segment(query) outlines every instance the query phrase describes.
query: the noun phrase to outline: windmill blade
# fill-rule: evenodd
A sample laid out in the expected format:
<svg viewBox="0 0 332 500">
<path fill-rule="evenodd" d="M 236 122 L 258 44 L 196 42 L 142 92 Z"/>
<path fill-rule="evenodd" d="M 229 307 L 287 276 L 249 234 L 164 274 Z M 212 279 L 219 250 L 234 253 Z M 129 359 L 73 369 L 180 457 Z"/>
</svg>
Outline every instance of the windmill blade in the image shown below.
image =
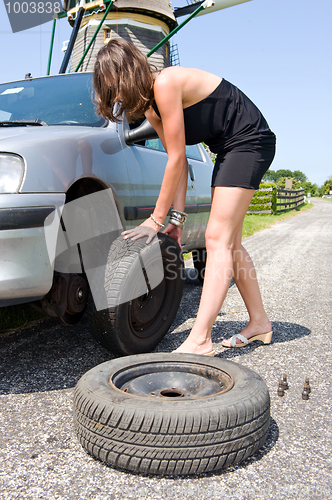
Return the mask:
<svg viewBox="0 0 332 500">
<path fill-rule="evenodd" d="M 201 5 L 205 8 L 202 11 L 197 14 L 197 17 L 206 14 L 210 13 L 226 8 L 233 6 L 250 1 L 251 0 L 207 0 Z"/>
<path fill-rule="evenodd" d="M 173 11 L 176 18 L 186 14 L 190 14 L 197 8 L 202 5 L 203 9 L 198 13 L 196 17 L 213 12 L 226 8 L 243 3 L 250 1 L 251 0 L 207 0 L 203 1 L 200 1 L 181 8 L 177 8 Z"/>
<path fill-rule="evenodd" d="M 174 10 L 174 15 L 176 18 L 181 16 L 193 13 L 196 8 L 200 6 L 203 2 L 204 0 L 200 1 L 198 1 L 189 5 L 182 7 L 175 7 Z"/>
</svg>

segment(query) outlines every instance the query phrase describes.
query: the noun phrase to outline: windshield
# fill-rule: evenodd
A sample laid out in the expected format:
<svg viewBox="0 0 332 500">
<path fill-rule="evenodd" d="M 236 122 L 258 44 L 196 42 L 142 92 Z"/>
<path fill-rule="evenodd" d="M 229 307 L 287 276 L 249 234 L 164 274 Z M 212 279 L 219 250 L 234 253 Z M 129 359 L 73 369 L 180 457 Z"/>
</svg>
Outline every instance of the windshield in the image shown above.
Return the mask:
<svg viewBox="0 0 332 500">
<path fill-rule="evenodd" d="M 78 74 L 69 74 L 14 82 L 6 84 L 0 84 L 0 122 L 39 120 L 44 122 L 48 125 L 70 125 L 101 126 L 105 124 L 105 120 L 101 117 L 96 115 L 94 105 L 92 101 L 92 75 L 88 73 L 80 73 Z"/>
</svg>

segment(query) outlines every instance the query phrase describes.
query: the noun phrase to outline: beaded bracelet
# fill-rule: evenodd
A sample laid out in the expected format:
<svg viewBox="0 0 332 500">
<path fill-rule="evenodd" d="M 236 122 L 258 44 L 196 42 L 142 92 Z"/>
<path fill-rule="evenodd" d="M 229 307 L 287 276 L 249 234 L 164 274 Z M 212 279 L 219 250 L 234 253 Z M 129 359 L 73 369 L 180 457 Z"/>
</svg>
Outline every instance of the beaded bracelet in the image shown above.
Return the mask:
<svg viewBox="0 0 332 500">
<path fill-rule="evenodd" d="M 159 226 L 160 228 L 164 228 L 165 226 L 165 225 L 157 221 L 151 213 L 150 217 L 153 221 L 153 222 Z"/>
</svg>

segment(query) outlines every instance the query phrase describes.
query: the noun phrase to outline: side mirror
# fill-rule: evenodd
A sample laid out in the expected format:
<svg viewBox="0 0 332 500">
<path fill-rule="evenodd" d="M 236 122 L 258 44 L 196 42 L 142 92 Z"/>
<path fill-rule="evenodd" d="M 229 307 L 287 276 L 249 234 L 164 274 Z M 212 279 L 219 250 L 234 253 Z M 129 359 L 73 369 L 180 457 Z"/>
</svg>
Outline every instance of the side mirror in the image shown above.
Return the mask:
<svg viewBox="0 0 332 500">
<path fill-rule="evenodd" d="M 128 129 L 124 131 L 124 138 L 127 145 L 132 145 L 138 142 L 150 139 L 158 138 L 158 134 L 146 118 L 143 123 L 138 127 L 132 130 Z"/>
</svg>

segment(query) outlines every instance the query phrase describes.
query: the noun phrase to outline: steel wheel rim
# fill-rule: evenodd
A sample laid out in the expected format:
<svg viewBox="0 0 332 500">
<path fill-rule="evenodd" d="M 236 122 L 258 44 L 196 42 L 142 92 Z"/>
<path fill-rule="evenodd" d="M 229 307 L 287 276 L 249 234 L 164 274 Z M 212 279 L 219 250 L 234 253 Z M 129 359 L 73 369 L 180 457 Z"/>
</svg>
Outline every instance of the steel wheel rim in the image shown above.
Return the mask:
<svg viewBox="0 0 332 500">
<path fill-rule="evenodd" d="M 113 373 L 109 380 L 109 385 L 113 388 L 132 397 L 161 401 L 175 401 L 193 399 L 201 399 L 222 394 L 227 392 L 234 386 L 234 381 L 231 375 L 224 370 L 212 366 L 208 366 L 198 362 L 181 362 L 175 360 L 173 361 L 168 361 L 144 363 L 131 366 L 119 370 Z"/>
</svg>

